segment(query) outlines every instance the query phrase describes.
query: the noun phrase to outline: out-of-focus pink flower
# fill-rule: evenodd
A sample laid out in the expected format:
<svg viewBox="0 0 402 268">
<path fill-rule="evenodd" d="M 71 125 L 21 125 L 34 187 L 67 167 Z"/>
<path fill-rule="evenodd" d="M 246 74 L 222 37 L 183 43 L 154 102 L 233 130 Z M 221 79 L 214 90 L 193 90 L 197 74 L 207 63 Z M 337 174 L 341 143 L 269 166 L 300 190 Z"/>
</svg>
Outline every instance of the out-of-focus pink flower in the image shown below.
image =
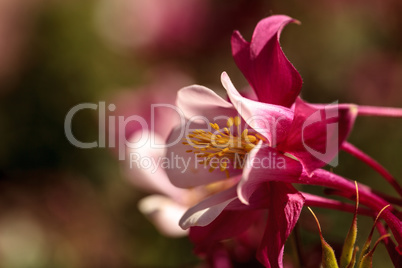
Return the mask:
<svg viewBox="0 0 402 268">
<path fill-rule="evenodd" d="M 170 236 L 180 236 L 188 234 L 178 227 L 178 221 L 185 211 L 189 207 L 190 191 L 180 189 L 172 185 L 164 172 L 160 167 L 160 159 L 164 156 L 165 150 L 159 145 L 163 145 L 170 129 L 181 121 L 173 109 L 166 107 L 174 103 L 175 95 L 178 89 L 191 80 L 180 72 L 164 69 L 157 69 L 158 75 L 151 74 L 156 80 L 144 87 L 134 91 L 122 91 L 113 101 L 116 107 L 112 114 L 117 118 L 121 117 L 126 120 L 131 116 L 137 116 L 145 121 L 147 125 L 143 126 L 136 120 L 128 121 L 123 128 L 116 127 L 116 144 L 119 144 L 119 139 L 126 139 L 135 148 L 123 147 L 127 154 L 123 165 L 125 173 L 131 183 L 140 189 L 153 194 L 141 200 L 139 206 L 140 211 L 147 215 L 162 234 Z M 136 146 L 141 139 L 147 139 L 146 143 Z M 164 107 L 151 107 L 162 103 Z M 116 153 L 122 149 L 117 147 Z"/>
<path fill-rule="evenodd" d="M 174 110 L 166 106 L 170 105 L 174 105 L 178 89 L 187 84 L 192 82 L 191 78 L 179 71 L 174 67 L 170 66 L 164 66 L 151 71 L 144 75 L 144 79 L 150 82 L 135 89 L 127 89 L 120 91 L 118 95 L 113 97 L 111 101 L 117 108 L 109 115 L 121 116 L 125 119 L 133 115 L 137 115 L 144 119 L 147 124 L 145 128 L 136 120 L 132 120 L 125 125 L 124 133 L 116 133 L 115 138 L 118 139 L 119 134 L 128 139 L 136 132 L 144 130 L 155 132 L 161 139 L 165 139 L 170 132 L 171 127 L 180 122 L 180 118 Z M 159 104 L 167 104 L 165 107 L 155 107 Z M 117 127 L 115 131 L 120 131 Z"/>
<path fill-rule="evenodd" d="M 98 14 L 98 27 L 104 37 L 105 37 L 114 44 L 124 47 L 132 47 L 146 51 L 159 49 L 164 51 L 186 49 L 193 46 L 200 41 L 200 36 L 207 19 L 207 14 L 210 2 L 203 0 L 117 0 L 115 1 L 103 0 L 99 7 Z"/>
<path fill-rule="evenodd" d="M 118 0 L 114 1 L 102 0 L 99 5 L 96 18 L 96 26 L 100 34 L 113 49 L 139 53 L 136 55 L 149 57 L 160 56 L 164 57 L 179 56 L 200 56 L 202 51 L 218 49 L 224 40 L 229 37 L 233 29 L 246 27 L 255 18 L 264 16 L 269 2 L 262 0 L 255 0 L 251 6 L 248 0 L 233 1 L 229 4 L 210 0 Z M 236 18 L 235 20 L 226 18 Z"/>
</svg>

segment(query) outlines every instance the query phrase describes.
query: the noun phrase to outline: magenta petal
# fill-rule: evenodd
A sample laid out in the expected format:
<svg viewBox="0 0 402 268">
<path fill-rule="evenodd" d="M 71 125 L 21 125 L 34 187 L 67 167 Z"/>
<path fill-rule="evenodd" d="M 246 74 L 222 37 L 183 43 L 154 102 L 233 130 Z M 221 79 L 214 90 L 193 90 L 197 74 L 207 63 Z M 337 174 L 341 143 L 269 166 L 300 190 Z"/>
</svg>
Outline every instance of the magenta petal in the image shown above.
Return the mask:
<svg viewBox="0 0 402 268">
<path fill-rule="evenodd" d="M 285 142 L 278 145 L 278 149 L 291 154 L 299 159 L 302 163 L 306 171 L 310 174 L 316 169 L 330 163 L 336 166 L 336 161 L 332 162 L 337 155 L 342 144 L 346 139 L 352 129 L 356 116 L 356 109 L 352 106 L 339 106 L 336 104 L 332 104 L 321 107 L 309 105 L 298 98 L 296 101 L 295 116 L 287 138 Z"/>
<path fill-rule="evenodd" d="M 262 186 L 260 184 L 271 181 L 276 181 L 280 182 L 297 181 L 301 174 L 302 170 L 302 166 L 298 161 L 279 153 L 276 149 L 266 146 L 262 146 L 252 150 L 249 155 L 242 174 L 242 178 L 239 183 L 237 190 L 239 199 L 245 204 L 249 204 L 251 196 Z"/>
<path fill-rule="evenodd" d="M 232 83 L 226 72 L 223 72 L 221 76 L 221 81 L 234 107 L 248 125 L 261 134 L 266 137 L 272 147 L 274 145 L 282 141 L 286 135 L 293 119 L 293 112 L 289 109 L 281 106 L 269 104 L 251 100 L 241 96 Z"/>
<path fill-rule="evenodd" d="M 279 43 L 279 36 L 284 26 L 292 22 L 298 22 L 288 16 L 280 15 L 275 15 L 262 20 L 257 25 L 255 29 L 250 43 L 245 40 L 238 31 L 234 32 L 231 40 L 232 48 L 232 52 L 235 62 L 257 94 L 259 101 L 267 103 L 290 107 L 300 93 L 302 82 L 300 75 L 284 54 Z"/>
<path fill-rule="evenodd" d="M 229 253 L 227 248 L 221 243 L 216 243 L 212 245 L 210 244 L 209 243 L 207 252 L 205 252 L 206 256 L 206 260 L 209 266 L 206 267 L 232 268 L 231 259 L 231 257 Z M 200 254 L 200 252 L 197 253 Z"/>
<path fill-rule="evenodd" d="M 267 267 L 276 268 L 283 267 L 283 256 L 284 246 L 287 239 L 297 222 L 304 203 L 304 198 L 291 184 L 275 182 L 271 182 L 271 190 L 269 194 L 271 199 L 266 228 L 260 247 L 257 253 L 257 257 L 261 263 Z"/>
<path fill-rule="evenodd" d="M 209 247 L 214 243 L 221 240 L 235 237 L 241 234 L 247 230 L 253 223 L 263 216 L 263 211 L 259 210 L 246 210 L 238 211 L 224 210 L 213 222 L 206 226 L 202 227 L 191 227 L 189 235 L 191 240 L 196 246 L 195 250 L 197 254 L 199 254 L 207 252 Z"/>
</svg>

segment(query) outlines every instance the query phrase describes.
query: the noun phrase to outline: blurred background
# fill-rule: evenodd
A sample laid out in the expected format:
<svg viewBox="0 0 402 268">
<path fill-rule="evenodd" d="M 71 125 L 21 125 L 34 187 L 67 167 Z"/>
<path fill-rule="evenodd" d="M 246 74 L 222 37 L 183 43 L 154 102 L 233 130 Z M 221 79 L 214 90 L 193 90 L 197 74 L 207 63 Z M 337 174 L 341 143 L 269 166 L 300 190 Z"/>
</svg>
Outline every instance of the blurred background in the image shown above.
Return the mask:
<svg viewBox="0 0 402 268">
<path fill-rule="evenodd" d="M 354 0 L 350 1 L 318 0 L 305 1 L 285 0 L 238 0 L 224 1 L 202 0 L 69 0 L 0 0 L 0 267 L 22 268 L 36 267 L 196 267 L 201 261 L 192 254 L 192 246 L 186 237 L 174 238 L 164 237 L 140 211 L 136 203 L 151 192 L 135 186 L 136 176 L 125 173 L 123 161 L 119 161 L 115 150 L 107 148 L 80 149 L 69 143 L 64 132 L 65 116 L 71 108 L 80 103 L 115 104 L 117 110 L 112 115 L 132 115 L 148 109 L 145 104 L 162 95 L 173 101 L 177 90 L 193 83 L 204 85 L 220 92 L 220 72 L 227 71 L 238 89 L 246 88 L 247 84 L 231 57 L 230 37 L 233 30 L 239 30 L 248 41 L 258 21 L 272 14 L 286 14 L 301 21 L 301 25 L 289 25 L 282 34 L 281 43 L 286 55 L 302 75 L 304 82 L 302 97 L 311 102 L 350 102 L 367 105 L 402 107 L 402 2 L 398 0 Z M 384 165 L 401 182 L 400 151 L 402 147 L 402 119 L 359 118 L 349 140 Z M 341 154 L 339 166 L 333 171 L 394 195 L 395 191 L 371 170 L 346 154 Z M 328 242 L 335 246 L 342 243 L 352 219 L 351 214 L 315 209 Z M 98 110 L 85 109 L 76 114 L 71 124 L 74 137 L 83 142 L 97 141 L 99 133 Z M 317 258 L 319 238 L 310 214 L 304 211 L 299 225 L 303 248 L 310 258 Z M 358 243 L 363 243 L 373 222 L 365 217 L 359 217 Z M 374 257 L 374 267 L 391 267 L 384 247 L 380 246 Z M 323 190 L 317 187 L 303 187 L 305 191 L 322 194 Z M 135 126 L 128 126 L 125 133 L 127 137 L 134 132 Z M 286 260 L 292 258 L 287 245 Z"/>
</svg>

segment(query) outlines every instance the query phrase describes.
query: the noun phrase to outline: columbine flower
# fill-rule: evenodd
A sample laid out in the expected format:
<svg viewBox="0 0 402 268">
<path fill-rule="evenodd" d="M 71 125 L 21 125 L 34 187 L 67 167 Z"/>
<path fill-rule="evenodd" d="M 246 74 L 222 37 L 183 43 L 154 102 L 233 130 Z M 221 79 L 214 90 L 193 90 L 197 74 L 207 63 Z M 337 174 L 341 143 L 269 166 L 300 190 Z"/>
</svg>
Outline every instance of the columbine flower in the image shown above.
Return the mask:
<svg viewBox="0 0 402 268">
<path fill-rule="evenodd" d="M 370 114 L 400 116 L 401 110 L 384 110 L 353 105 L 310 105 L 298 98 L 302 82 L 299 74 L 286 58 L 278 43 L 279 35 L 283 27 L 294 20 L 286 16 L 273 16 L 263 20 L 257 25 L 251 43 L 246 42 L 236 31 L 232 38 L 232 47 L 235 60 L 257 95 L 256 101 L 241 96 L 234 87 L 226 73 L 222 73 L 222 83 L 226 90 L 230 101 L 221 98 L 212 91 L 202 86 L 193 86 L 182 89 L 178 94 L 177 104 L 188 121 L 174 129 L 166 142 L 169 146 L 167 154 L 183 160 L 183 164 L 165 169 L 174 185 L 184 188 L 204 186 L 215 189 L 216 193 L 188 210 L 180 221 L 180 226 L 185 229 L 190 227 L 190 238 L 196 243 L 196 253 L 206 253 L 211 242 L 239 235 L 250 226 L 251 222 L 262 217 L 261 209 L 268 209 L 269 213 L 265 230 L 257 255 L 260 261 L 268 267 L 281 267 L 284 244 L 289 234 L 297 221 L 304 202 L 331 206 L 335 204 L 328 200 L 321 200 L 307 194 L 304 198 L 290 183 L 314 184 L 334 188 L 346 195 L 353 195 L 354 186 L 352 182 L 329 172 L 318 169 L 331 161 L 336 155 L 340 147 L 345 148 L 383 174 L 391 181 L 387 172 L 379 168 L 373 160 L 345 142 L 357 114 L 364 115 Z M 377 212 L 388 203 L 373 193 L 368 187 L 359 186 L 362 203 Z M 402 240 L 401 222 L 395 215 L 393 209 L 384 211 L 382 216 L 390 227 L 399 244 Z M 335 122 L 336 128 L 330 128 Z"/>
<path fill-rule="evenodd" d="M 243 231 L 251 224 L 248 219 L 260 215 L 254 209 L 269 208 L 270 214 L 261 246 L 259 258 L 264 264 L 273 263 L 281 265 L 284 243 L 296 223 L 304 202 L 303 196 L 290 185 L 281 181 L 297 180 L 304 169 L 311 171 L 326 164 L 321 160 L 315 161 L 303 149 L 303 141 L 315 141 L 315 149 L 322 150 L 326 145 L 326 129 L 323 122 L 316 121 L 312 129 L 304 131 L 302 141 L 301 134 L 305 119 L 320 110 L 309 106 L 301 101 L 297 103 L 294 111 L 286 107 L 254 101 L 241 96 L 234 87 L 226 73 L 222 73 L 222 81 L 231 102 L 226 101 L 211 90 L 201 86 L 193 86 L 182 89 L 178 94 L 177 105 L 188 121 L 173 130 L 167 142 L 170 146 L 166 154 L 182 159 L 187 166 L 176 166 L 166 169 L 168 175 L 173 184 L 179 187 L 189 188 L 202 185 L 213 185 L 220 191 L 188 210 L 180 221 L 180 225 L 185 229 L 194 226 L 206 226 L 211 223 L 207 228 L 195 229 L 194 234 L 201 231 L 203 239 L 207 237 L 214 241 L 233 236 Z M 348 108 L 340 110 L 337 119 L 342 125 L 339 145 L 347 135 L 350 123 L 353 119 L 353 112 Z M 235 217 L 237 224 L 225 229 L 224 225 L 214 226 L 222 222 L 229 224 Z M 338 148 L 329 148 L 333 157 Z M 206 245 L 199 245 L 199 252 Z M 197 235 L 193 235 L 193 240 L 197 241 Z M 218 181 L 223 181 L 226 186 L 221 185 Z M 271 180 L 277 182 L 268 184 Z"/>
</svg>

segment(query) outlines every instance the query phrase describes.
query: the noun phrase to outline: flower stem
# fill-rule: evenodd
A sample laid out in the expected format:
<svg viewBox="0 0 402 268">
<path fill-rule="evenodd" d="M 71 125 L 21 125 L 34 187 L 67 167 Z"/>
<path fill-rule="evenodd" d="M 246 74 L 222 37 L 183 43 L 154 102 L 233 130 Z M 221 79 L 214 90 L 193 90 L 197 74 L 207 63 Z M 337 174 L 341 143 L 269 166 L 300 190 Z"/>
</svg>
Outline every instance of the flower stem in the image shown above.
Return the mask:
<svg viewBox="0 0 402 268">
<path fill-rule="evenodd" d="M 397 117 L 402 117 L 402 109 L 400 108 L 379 107 L 371 106 L 358 106 L 358 115 L 363 116 L 378 116 Z"/>
<path fill-rule="evenodd" d="M 346 192 L 353 193 L 355 194 L 355 184 L 351 181 L 340 176 L 325 170 L 317 169 L 310 177 L 305 173 L 302 174 L 297 181 L 292 181 L 294 182 L 304 184 L 316 185 L 333 188 Z M 391 212 L 395 211 L 391 206 L 380 215 L 386 221 L 399 245 L 398 245 L 397 249 L 400 254 L 402 254 L 402 222 Z M 389 205 L 386 201 L 369 191 L 369 188 L 365 187 L 365 185 L 359 185 L 359 189 L 360 203 L 367 206 L 373 210 L 378 213 L 384 206 Z"/>
<path fill-rule="evenodd" d="M 368 190 L 379 197 L 391 204 L 399 206 L 402 206 L 402 199 L 397 198 L 385 194 L 370 188 L 366 186 L 367 190 Z M 341 190 L 337 190 L 328 188 L 326 189 L 324 189 L 324 193 L 330 195 L 336 195 L 345 197 L 349 199 L 351 199 L 353 198 L 353 194 L 351 193 L 347 193 Z"/>
<path fill-rule="evenodd" d="M 376 161 L 353 145 L 347 142 L 343 142 L 341 149 L 350 154 L 365 163 L 372 168 L 387 180 L 393 187 L 398 193 L 401 197 L 402 195 L 402 188 L 393 176 L 381 165 Z"/>
<path fill-rule="evenodd" d="M 301 192 L 303 196 L 305 199 L 305 204 L 306 206 L 315 207 L 319 207 L 333 209 L 341 211 L 349 212 L 354 213 L 356 209 L 354 205 L 348 204 L 337 200 L 329 199 L 324 197 L 318 196 L 303 192 Z M 358 208 L 358 214 L 372 217 L 376 214 L 374 212 L 366 208 Z"/>
</svg>

